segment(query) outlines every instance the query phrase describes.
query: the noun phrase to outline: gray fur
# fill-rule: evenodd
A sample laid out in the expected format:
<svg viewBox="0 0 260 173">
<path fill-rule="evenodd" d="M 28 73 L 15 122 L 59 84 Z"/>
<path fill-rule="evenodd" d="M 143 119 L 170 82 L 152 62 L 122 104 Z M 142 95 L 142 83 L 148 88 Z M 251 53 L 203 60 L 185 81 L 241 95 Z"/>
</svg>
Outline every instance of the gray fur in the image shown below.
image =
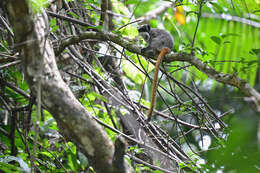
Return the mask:
<svg viewBox="0 0 260 173">
<path fill-rule="evenodd" d="M 142 25 L 138 30 L 141 36 L 146 35 L 146 38 L 143 38 L 148 42 L 148 46 L 147 47 L 142 49 L 141 51 L 142 53 L 146 53 L 153 56 L 159 54 L 162 48 L 166 47 L 172 50 L 174 41 L 173 38 L 169 32 L 165 30 L 152 28 L 148 25 Z M 147 34 L 143 34 L 148 32 L 149 36 L 147 40 Z"/>
</svg>

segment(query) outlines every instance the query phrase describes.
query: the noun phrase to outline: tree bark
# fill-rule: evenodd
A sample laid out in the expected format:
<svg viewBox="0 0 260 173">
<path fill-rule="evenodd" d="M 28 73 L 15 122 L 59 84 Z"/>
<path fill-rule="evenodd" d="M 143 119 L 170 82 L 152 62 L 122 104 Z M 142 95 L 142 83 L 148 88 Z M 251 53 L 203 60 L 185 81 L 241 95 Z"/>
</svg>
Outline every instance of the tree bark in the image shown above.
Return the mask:
<svg viewBox="0 0 260 173">
<path fill-rule="evenodd" d="M 216 70 L 205 63 L 203 63 L 200 59 L 193 55 L 183 52 L 179 52 L 177 53 L 171 53 L 166 55 L 163 61 L 166 62 L 180 61 L 187 62 L 194 66 L 199 70 L 211 78 L 221 83 L 229 85 L 238 88 L 244 95 L 248 97 L 252 100 L 256 107 L 256 111 L 260 113 L 260 94 L 257 90 L 250 86 L 250 84 L 245 80 L 240 78 L 234 74 L 225 74 Z M 69 39 L 61 41 L 60 47 L 55 51 L 55 54 L 59 54 L 68 46 L 79 42 L 85 39 L 95 39 L 99 40 L 104 41 L 108 40 L 121 46 L 127 50 L 136 53 L 141 54 L 141 47 L 137 45 L 132 43 L 118 35 L 112 33 L 106 32 L 96 32 L 88 31 L 79 35 L 70 37 Z M 143 55 L 152 59 L 156 59 L 156 57 L 150 56 L 144 53 Z"/>
<path fill-rule="evenodd" d="M 82 106 L 62 79 L 58 70 L 55 60 L 55 54 L 48 38 L 49 27 L 48 27 L 46 14 L 38 15 L 35 18 L 26 0 L 7 0 L 4 1 L 8 14 L 9 19 L 15 34 L 15 43 L 14 47 L 20 51 L 22 59 L 24 73 L 27 81 L 33 94 L 36 95 L 39 84 L 41 87 L 41 96 L 43 105 L 54 117 L 57 122 L 61 133 L 68 139 L 74 142 L 88 158 L 92 166 L 95 168 L 96 172 L 104 173 L 105 172 L 110 173 L 123 172 L 118 170 L 112 164 L 114 152 L 114 145 L 107 135 L 105 131 L 93 118 L 91 114 Z M 125 172 L 133 172 L 128 166 L 121 166 L 127 169 Z"/>
</svg>

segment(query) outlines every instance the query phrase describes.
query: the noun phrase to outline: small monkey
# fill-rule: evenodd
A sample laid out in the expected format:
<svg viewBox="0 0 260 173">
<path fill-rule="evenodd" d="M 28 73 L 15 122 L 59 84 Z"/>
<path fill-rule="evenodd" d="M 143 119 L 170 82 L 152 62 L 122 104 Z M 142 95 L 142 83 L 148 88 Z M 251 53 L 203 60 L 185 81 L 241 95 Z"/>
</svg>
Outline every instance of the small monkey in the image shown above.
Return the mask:
<svg viewBox="0 0 260 173">
<path fill-rule="evenodd" d="M 157 85 L 158 77 L 159 67 L 162 60 L 166 54 L 170 53 L 170 52 L 173 47 L 173 42 L 174 42 L 173 38 L 170 33 L 164 30 L 160 29 L 155 29 L 146 24 L 137 29 L 140 34 L 148 44 L 148 46 L 142 49 L 140 53 L 146 53 L 150 55 L 150 56 L 154 56 L 158 55 L 158 58 L 156 62 L 155 68 L 154 77 L 152 85 L 151 99 L 150 106 L 148 113 L 148 119 L 146 120 L 150 121 L 153 111 L 156 95 L 158 84 Z"/>
</svg>

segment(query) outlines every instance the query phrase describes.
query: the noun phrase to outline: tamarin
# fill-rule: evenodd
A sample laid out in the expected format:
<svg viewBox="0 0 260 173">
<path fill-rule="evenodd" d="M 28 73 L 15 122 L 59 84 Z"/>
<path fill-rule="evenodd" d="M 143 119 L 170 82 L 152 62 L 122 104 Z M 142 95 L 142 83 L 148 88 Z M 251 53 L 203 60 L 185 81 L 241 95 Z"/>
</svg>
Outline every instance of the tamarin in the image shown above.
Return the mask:
<svg viewBox="0 0 260 173">
<path fill-rule="evenodd" d="M 150 107 L 148 111 L 148 119 L 146 120 L 150 121 L 153 111 L 156 95 L 158 84 L 157 85 L 158 77 L 159 67 L 162 60 L 166 54 L 170 53 L 170 52 L 173 47 L 173 42 L 174 42 L 173 38 L 170 33 L 165 30 L 152 28 L 148 25 L 146 24 L 137 29 L 139 33 L 144 39 L 148 44 L 148 46 L 142 49 L 140 53 L 146 53 L 151 56 L 158 56 L 155 67 L 154 78 L 152 83 L 152 87 L 151 98 Z"/>
</svg>

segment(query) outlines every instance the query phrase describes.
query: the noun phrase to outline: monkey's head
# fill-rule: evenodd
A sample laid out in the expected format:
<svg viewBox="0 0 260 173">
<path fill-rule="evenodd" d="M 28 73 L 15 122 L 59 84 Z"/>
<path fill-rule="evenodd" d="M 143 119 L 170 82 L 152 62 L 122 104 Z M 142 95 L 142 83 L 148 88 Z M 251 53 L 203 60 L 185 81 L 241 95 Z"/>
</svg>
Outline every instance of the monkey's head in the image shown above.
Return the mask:
<svg viewBox="0 0 260 173">
<path fill-rule="evenodd" d="M 142 25 L 142 26 L 138 28 L 138 32 L 140 33 L 144 32 L 148 32 L 149 33 L 151 29 L 150 25 L 148 24 L 144 24 L 146 25 Z"/>
<path fill-rule="evenodd" d="M 145 41 L 146 41 L 147 43 L 150 38 L 150 34 L 149 33 L 151 29 L 150 25 L 146 24 L 144 25 L 143 25 L 138 28 L 138 33 L 139 31 L 140 36 L 142 36 Z"/>
<path fill-rule="evenodd" d="M 161 52 L 162 48 L 168 48 L 171 50 L 173 47 L 173 42 L 174 42 L 173 38 L 169 32 L 165 30 L 156 28 L 151 28 L 148 24 L 144 25 L 139 28 L 138 27 L 139 34 L 143 37 L 147 44 L 147 45 L 145 48 L 141 49 L 141 53 L 143 53 L 145 52 L 151 56 L 157 55 Z"/>
</svg>

